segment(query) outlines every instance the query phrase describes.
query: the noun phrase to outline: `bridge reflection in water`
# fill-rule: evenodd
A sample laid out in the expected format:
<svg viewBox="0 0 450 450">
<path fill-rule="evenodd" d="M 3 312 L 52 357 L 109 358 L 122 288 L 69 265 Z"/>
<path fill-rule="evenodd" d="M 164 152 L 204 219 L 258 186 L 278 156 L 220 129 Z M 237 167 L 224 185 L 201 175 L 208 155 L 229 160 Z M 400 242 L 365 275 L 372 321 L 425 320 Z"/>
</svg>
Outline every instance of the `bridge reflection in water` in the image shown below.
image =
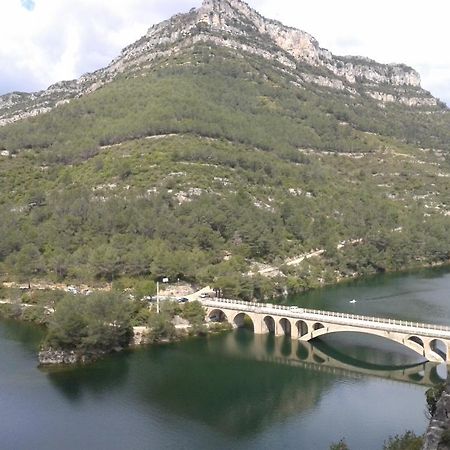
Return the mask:
<svg viewBox="0 0 450 450">
<path fill-rule="evenodd" d="M 370 377 L 379 377 L 395 381 L 404 382 L 427 386 L 431 386 L 445 381 L 447 376 L 446 365 L 428 362 L 422 362 L 404 363 L 397 365 L 372 363 L 352 357 L 320 340 L 313 343 L 290 339 L 286 337 L 277 337 L 271 334 L 267 335 L 247 334 L 246 339 L 237 340 L 231 332 L 220 349 L 231 356 L 255 360 L 267 363 L 279 364 L 351 378 Z M 243 333 L 242 329 L 234 332 Z M 210 345 L 215 345 L 213 340 Z"/>
</svg>

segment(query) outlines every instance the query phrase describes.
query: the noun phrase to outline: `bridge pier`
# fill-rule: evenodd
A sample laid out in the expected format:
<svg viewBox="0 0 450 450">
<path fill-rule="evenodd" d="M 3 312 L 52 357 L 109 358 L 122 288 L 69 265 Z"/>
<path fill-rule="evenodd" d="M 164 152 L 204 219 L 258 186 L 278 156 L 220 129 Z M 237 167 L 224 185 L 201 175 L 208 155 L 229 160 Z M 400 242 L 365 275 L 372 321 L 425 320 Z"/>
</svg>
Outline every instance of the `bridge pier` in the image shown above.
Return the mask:
<svg viewBox="0 0 450 450">
<path fill-rule="evenodd" d="M 261 334 L 259 335 L 268 334 L 269 330 L 267 326 L 264 321 L 264 318 L 260 315 L 252 315 L 254 316 L 249 316 L 252 318 L 254 326 L 254 330 L 255 334 Z"/>
</svg>

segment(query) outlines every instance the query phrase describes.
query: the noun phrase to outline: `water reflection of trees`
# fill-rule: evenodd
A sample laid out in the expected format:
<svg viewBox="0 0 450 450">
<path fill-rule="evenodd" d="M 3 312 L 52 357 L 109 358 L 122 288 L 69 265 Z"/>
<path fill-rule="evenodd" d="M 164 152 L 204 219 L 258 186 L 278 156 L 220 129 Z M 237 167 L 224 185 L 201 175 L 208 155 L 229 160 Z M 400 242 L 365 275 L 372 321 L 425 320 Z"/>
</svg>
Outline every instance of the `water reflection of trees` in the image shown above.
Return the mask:
<svg viewBox="0 0 450 450">
<path fill-rule="evenodd" d="M 40 342 L 44 335 L 45 331 L 43 327 L 30 323 L 22 322 L 18 323 L 17 321 L 13 320 L 0 319 L 1 321 L 1 329 L 0 327 L 1 337 L 18 342 L 28 350 L 35 352 L 38 348 Z"/>
<path fill-rule="evenodd" d="M 66 397 L 69 401 L 74 402 L 80 401 L 86 396 L 94 396 L 111 395 L 111 392 L 123 386 L 128 379 L 129 367 L 129 359 L 133 355 L 128 353 L 123 353 L 112 355 L 89 365 L 73 367 L 69 366 L 54 368 L 47 368 L 41 369 L 47 376 L 52 385 Z"/>
<path fill-rule="evenodd" d="M 424 377 L 422 364 L 413 370 L 410 365 L 397 366 L 374 364 L 349 358 L 323 343 L 318 346 L 289 339 L 276 338 L 272 335 L 260 336 L 245 331 L 163 348 L 152 349 L 140 355 L 139 362 L 133 359 L 133 373 L 140 374 L 134 381 L 139 401 L 148 402 L 150 408 L 156 403 L 161 407 L 184 417 L 200 421 L 227 434 L 243 435 L 255 432 L 273 423 L 315 407 L 319 400 L 339 379 L 374 375 L 394 379 L 393 372 L 402 381 L 422 383 Z M 413 374 L 417 372 L 417 378 L 409 378 L 410 373 L 403 370 L 410 370 Z"/>
<path fill-rule="evenodd" d="M 156 402 L 162 407 L 190 419 L 198 420 L 222 431 L 237 436 L 257 431 L 270 423 L 311 407 L 315 404 L 322 391 L 332 384 L 332 377 L 327 374 L 311 377 L 309 373 L 291 367 L 274 364 L 270 362 L 259 362 L 252 359 L 230 354 L 225 347 L 230 344 L 227 339 L 214 339 L 208 340 L 208 350 L 204 352 L 188 345 L 188 349 L 163 349 L 164 356 L 158 354 L 156 358 L 148 358 L 143 366 L 141 361 L 137 370 L 148 373 L 147 379 L 141 378 L 140 382 L 135 385 L 139 392 L 138 396 L 142 401 L 149 402 L 149 408 Z M 250 342 L 246 335 L 242 340 L 235 343 L 245 354 Z"/>
</svg>

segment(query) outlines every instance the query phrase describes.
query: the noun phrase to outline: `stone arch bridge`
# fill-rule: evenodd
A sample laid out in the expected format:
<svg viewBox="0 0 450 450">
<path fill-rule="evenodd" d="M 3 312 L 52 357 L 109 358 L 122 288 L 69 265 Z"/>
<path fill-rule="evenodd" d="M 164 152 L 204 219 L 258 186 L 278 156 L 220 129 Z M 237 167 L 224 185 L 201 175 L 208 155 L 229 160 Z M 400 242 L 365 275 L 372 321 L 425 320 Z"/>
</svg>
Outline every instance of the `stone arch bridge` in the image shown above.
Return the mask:
<svg viewBox="0 0 450 450">
<path fill-rule="evenodd" d="M 326 311 L 307 309 L 291 306 L 275 305 L 224 299 L 200 299 L 206 310 L 207 318 L 212 321 L 227 321 L 235 327 L 243 327 L 247 316 L 252 321 L 254 332 L 258 334 L 273 333 L 277 336 L 286 336 L 303 341 L 308 341 L 327 334 L 341 332 L 358 332 L 382 337 L 401 344 L 414 351 L 429 361 L 450 364 L 450 327 L 406 321 Z"/>
</svg>

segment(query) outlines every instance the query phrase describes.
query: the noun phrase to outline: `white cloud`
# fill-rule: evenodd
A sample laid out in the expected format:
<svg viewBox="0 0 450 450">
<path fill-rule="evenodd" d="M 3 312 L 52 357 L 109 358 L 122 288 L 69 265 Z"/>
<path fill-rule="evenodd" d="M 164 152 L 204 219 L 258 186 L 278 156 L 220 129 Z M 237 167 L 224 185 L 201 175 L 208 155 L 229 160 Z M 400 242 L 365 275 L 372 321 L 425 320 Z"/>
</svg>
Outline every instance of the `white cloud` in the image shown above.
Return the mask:
<svg viewBox="0 0 450 450">
<path fill-rule="evenodd" d="M 151 25 L 165 19 L 178 12 L 184 12 L 201 4 L 201 0 L 76 0 L 3 0 L 0 4 L 0 17 L 2 17 L 0 57 L 0 93 L 16 90 L 32 90 L 41 89 L 56 81 L 74 78 L 105 65 L 119 53 L 122 48 L 142 36 Z M 445 51 L 448 40 L 446 21 L 450 11 L 447 0 L 432 0 L 426 3 L 421 0 L 380 0 L 370 3 L 353 0 L 318 0 L 311 2 L 292 0 L 246 0 L 249 4 L 264 15 L 311 33 L 321 45 L 336 54 L 357 54 L 366 56 L 381 62 L 401 62 L 416 68 L 421 73 L 423 87 L 450 104 L 450 52 Z"/>
<path fill-rule="evenodd" d="M 50 84 L 63 79 L 73 79 L 88 71 L 97 69 L 105 65 L 119 53 L 122 48 L 141 37 L 152 24 L 160 21 L 177 12 L 189 9 L 192 1 L 183 0 L 168 7 L 166 0 L 79 0 L 75 1 L 63 0 L 35 0 L 33 9 L 25 8 L 24 1 L 14 0 L 3 0 L 0 4 L 0 15 L 2 22 L 0 29 L 0 67 L 2 67 L 0 78 L 0 93 L 16 90 L 28 91 L 46 88 Z"/>
</svg>

